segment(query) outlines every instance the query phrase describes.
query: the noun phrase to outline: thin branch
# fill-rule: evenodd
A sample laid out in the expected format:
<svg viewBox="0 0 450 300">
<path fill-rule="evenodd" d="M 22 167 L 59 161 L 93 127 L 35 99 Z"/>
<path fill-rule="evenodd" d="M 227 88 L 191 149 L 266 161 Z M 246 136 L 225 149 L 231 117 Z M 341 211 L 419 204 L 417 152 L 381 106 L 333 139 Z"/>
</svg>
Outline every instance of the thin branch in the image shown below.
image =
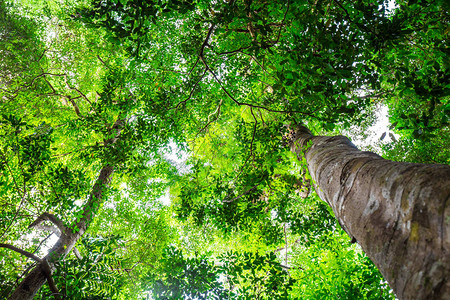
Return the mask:
<svg viewBox="0 0 450 300">
<path fill-rule="evenodd" d="M 44 77 L 48 75 L 51 76 L 60 77 L 64 77 L 67 75 L 65 74 L 55 74 L 47 72 L 45 72 L 33 78 L 29 84 L 22 86 L 22 88 L 26 88 L 31 87 L 38 78 Z"/>
<path fill-rule="evenodd" d="M 82 257 L 80 253 L 76 247 L 72 247 L 74 248 L 72 250 L 74 254 L 77 258 L 77 259 L 82 260 Z"/>
<path fill-rule="evenodd" d="M 268 261 L 265 261 L 268 263 L 273 265 L 280 266 L 282 268 L 287 270 L 292 269 L 292 267 L 286 266 L 280 263 Z M 304 270 L 304 269 L 300 267 L 297 267 L 293 269 L 297 269 Z"/>
<path fill-rule="evenodd" d="M 223 99 L 221 99 L 218 105 L 218 106 L 214 112 L 209 115 L 208 116 L 208 120 L 206 125 L 198 132 L 196 136 L 197 136 L 202 132 L 212 123 L 218 120 L 220 113 L 221 106 L 223 101 Z M 210 121 L 210 116 L 214 114 L 216 114 L 216 118 L 215 119 Z"/>
<path fill-rule="evenodd" d="M 42 231 L 49 231 L 56 235 L 58 237 L 62 236 L 61 235 L 61 233 L 58 228 L 54 226 L 49 226 L 40 224 L 38 225 L 32 226 L 35 228 Z"/>
<path fill-rule="evenodd" d="M 187 75 L 190 76 L 190 75 L 197 65 L 200 59 L 200 57 L 197 57 L 197 58 L 193 66 L 190 70 Z"/>
<path fill-rule="evenodd" d="M 16 247 L 8 244 L 2 243 L 0 243 L 0 248 L 6 248 L 14 251 L 21 254 L 38 262 L 42 262 L 42 259 L 41 259 L 35 255 L 29 252 Z"/>
<path fill-rule="evenodd" d="M 5 235 L 14 223 L 21 209 L 26 197 L 27 193 L 24 186 L 24 188 L 22 197 L 18 208 L 14 215 L 13 219 L 9 225 L 5 230 L 0 237 L 0 239 Z M 8 163 L 7 162 L 6 158 L 3 153 L 1 153 L 5 163 L 13 179 L 13 181 L 16 187 L 17 191 L 20 196 L 21 192 L 21 191 L 10 168 Z"/>
<path fill-rule="evenodd" d="M 79 108 L 75 101 L 74 101 L 72 97 L 69 96 L 68 99 L 70 103 L 71 103 L 74 108 L 76 114 L 79 118 L 83 117 L 80 112 Z"/>
<path fill-rule="evenodd" d="M 45 242 L 47 240 L 51 237 L 53 233 L 48 234 L 50 235 L 46 235 L 48 236 L 44 238 L 38 245 L 33 252 L 33 254 L 35 254 Z"/>
<path fill-rule="evenodd" d="M 284 224 L 283 228 L 285 240 L 285 263 L 287 266 L 288 262 L 288 244 L 287 239 L 286 228 L 286 224 Z"/>
<path fill-rule="evenodd" d="M 256 185 L 242 193 L 238 196 L 232 199 L 228 200 L 224 200 L 221 202 L 226 203 L 230 203 L 236 200 L 249 193 L 258 187 L 259 184 L 256 184 Z"/>
<path fill-rule="evenodd" d="M 377 36 L 379 35 L 370 28 L 369 28 L 363 24 L 360 23 L 353 20 L 350 15 L 348 11 L 339 1 L 335 0 L 333 0 L 344 12 L 346 14 L 346 18 L 348 21 L 349 22 L 354 24 L 363 31 L 365 32 L 369 32 Z"/>
<path fill-rule="evenodd" d="M 302 115 L 306 115 L 311 117 L 315 117 L 314 115 L 300 111 L 296 111 L 278 110 L 270 109 L 266 107 L 258 105 L 247 103 L 241 102 L 235 99 L 228 91 L 223 85 L 219 78 L 217 76 L 212 70 L 209 66 L 206 61 L 203 57 L 201 57 L 202 61 L 207 69 L 212 75 L 217 83 L 218 83 L 220 87 L 230 99 L 238 105 L 241 106 L 247 106 L 253 108 L 257 108 L 276 113 L 297 113 Z"/>
<path fill-rule="evenodd" d="M 0 154 L 1 154 L 5 165 L 6 165 L 12 178 L 17 191 L 19 195 L 22 194 L 22 191 L 21 191 L 15 178 L 9 165 L 5 155 L 2 151 Z M 24 192 L 25 194 L 25 191 Z"/>
<path fill-rule="evenodd" d="M 259 115 L 264 127 L 267 126 L 267 125 L 264 120 L 262 115 L 261 110 L 258 110 Z"/>
<path fill-rule="evenodd" d="M 42 54 L 41 54 L 37 61 L 38 62 L 42 59 L 49 48 L 46 49 L 45 48 Z"/>
<path fill-rule="evenodd" d="M 69 89 L 74 90 L 81 96 L 92 106 L 92 102 L 88 99 L 86 95 L 81 92 L 80 90 L 75 87 L 71 87 L 68 82 L 67 76 L 65 73 L 64 76 L 66 85 Z"/>
<path fill-rule="evenodd" d="M 287 2 L 287 7 L 283 17 L 283 19 L 281 23 L 280 30 L 279 28 L 278 36 L 276 41 L 272 46 L 278 43 L 280 39 L 282 30 L 285 22 L 288 11 L 289 11 L 290 1 Z"/>
<path fill-rule="evenodd" d="M 285 247 L 282 247 L 278 248 L 272 251 L 275 252 L 279 252 L 286 249 Z M 291 244 L 291 247 L 296 244 L 300 242 L 301 240 L 301 238 L 300 238 L 296 240 Z"/>
<path fill-rule="evenodd" d="M 171 108 L 168 109 L 170 110 L 175 109 L 177 110 L 179 106 L 183 103 L 187 103 L 191 98 L 196 88 L 201 81 L 204 77 L 207 71 L 206 67 L 203 73 L 200 77 L 196 82 L 191 90 L 190 94 L 189 94 L 188 98 L 178 103 L 175 107 Z"/>
<path fill-rule="evenodd" d="M 44 77 L 44 80 L 49 86 L 52 90 L 54 94 L 57 94 L 55 89 L 51 83 Z"/>
<path fill-rule="evenodd" d="M 253 55 L 247 54 L 243 52 L 242 52 L 243 54 L 248 55 L 252 58 L 251 59 L 255 61 L 261 68 L 265 73 L 270 74 L 265 68 Z M 274 76 L 270 75 L 268 76 L 272 76 L 270 77 L 275 78 Z"/>
<path fill-rule="evenodd" d="M 242 51 L 243 50 L 251 48 L 251 46 L 246 46 L 248 47 L 240 47 L 239 49 L 218 53 L 218 55 L 226 55 L 240 53 L 247 54 Z"/>
<path fill-rule="evenodd" d="M 103 61 L 99 55 L 97 55 L 98 60 L 107 68 L 109 68 L 109 66 Z"/>
</svg>

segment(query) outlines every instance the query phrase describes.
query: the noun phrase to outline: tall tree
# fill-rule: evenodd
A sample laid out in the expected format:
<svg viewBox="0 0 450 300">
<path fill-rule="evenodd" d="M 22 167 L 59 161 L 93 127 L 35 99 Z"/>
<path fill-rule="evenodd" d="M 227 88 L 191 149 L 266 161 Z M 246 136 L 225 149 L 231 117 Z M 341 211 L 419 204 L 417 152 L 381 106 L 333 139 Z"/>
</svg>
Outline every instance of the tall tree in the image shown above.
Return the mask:
<svg viewBox="0 0 450 300">
<path fill-rule="evenodd" d="M 305 158 L 317 192 L 323 201 L 327 201 L 343 229 L 349 234 L 354 242 L 358 242 L 367 254 L 375 263 L 400 299 L 447 299 L 450 295 L 450 264 L 449 260 L 450 206 L 448 202 L 450 194 L 450 166 L 403 163 L 388 161 L 373 153 L 359 151 L 346 137 L 340 136 L 331 137 L 313 136 L 307 128 L 302 126 L 294 129 L 291 150 L 298 154 L 299 158 Z"/>
<path fill-rule="evenodd" d="M 198 288 L 198 295 L 228 292 L 235 296 L 284 297 L 294 285 L 285 275 L 303 282 L 306 287 L 313 266 L 328 260 L 330 266 L 339 264 L 336 244 L 344 239 L 325 206 L 315 201 L 305 169 L 300 179 L 296 174 L 300 166 L 287 154 L 282 124 L 298 121 L 328 134 L 358 126 L 366 128 L 377 102 L 389 106 L 394 122 L 391 129 L 410 137 L 414 148 L 419 144 L 446 143 L 446 139 L 437 137 L 448 125 L 448 63 L 446 59 L 448 14 L 443 1 L 398 1 L 398 8 L 388 9 L 384 1 L 209 1 L 152 1 L 109 1 L 52 1 L 22 2 L 15 15 L 31 15 L 37 24 L 14 31 L 14 26 L 33 23 L 24 17 L 8 19 L 6 55 L 2 61 L 6 71 L 1 73 L 2 151 L 3 201 L 2 233 L 10 248 L 0 250 L 12 257 L 11 263 L 1 260 L 8 280 L 6 291 L 10 291 L 19 268 L 30 266 L 9 245 L 20 246 L 21 232 L 43 214 L 52 211 L 66 224 L 78 223 L 88 207 L 99 170 L 115 167 L 115 178 L 108 198 L 102 198 L 97 216 L 90 224 L 88 233 L 102 240 L 114 239 L 110 235 L 120 235 L 121 244 L 114 249 L 121 262 L 110 263 L 110 269 L 128 280 L 117 297 L 137 297 L 153 287 L 162 296 L 187 295 L 184 291 L 167 292 L 164 288 Z M 381 289 L 380 278 L 363 257 L 351 272 L 344 273 L 350 278 L 333 294 L 363 297 L 371 293 L 363 288 L 365 282 L 373 282 L 373 289 Z M 172 143 L 190 151 L 190 170 L 179 172 L 163 154 Z M 65 275 L 86 274 L 80 264 L 88 260 L 88 255 L 79 261 L 76 271 L 64 269 L 64 261 L 49 261 L 58 269 L 54 277 L 56 285 L 67 291 Z M 226 252 L 225 245 L 234 245 L 243 255 L 230 252 L 222 261 L 228 268 L 204 268 L 211 262 L 198 256 L 199 251 L 213 253 L 217 260 Z M 21 64 L 27 55 L 16 43 L 42 47 L 27 69 Z M 159 207 L 157 198 L 170 184 L 173 203 L 171 208 Z M 292 261 L 288 254 L 297 247 L 313 255 L 298 263 Z M 123 129 L 112 147 L 104 143 L 115 137 L 112 123 L 123 119 Z M 75 298 L 89 295 L 82 283 L 71 280 Z M 344 260 L 351 265 L 358 249 L 350 245 Z M 318 295 L 333 295 L 319 273 L 317 283 L 324 288 Z M 40 241 L 22 245 L 30 253 L 39 250 Z M 76 244 L 85 252 L 91 249 L 87 238 Z M 172 248 L 162 249 L 171 243 L 183 248 L 186 258 Z M 284 268 L 280 264 L 271 253 L 284 253 Z M 343 227 L 359 241 L 365 239 L 348 229 L 344 219 Z M 40 27 L 39 37 L 23 33 Z M 199 272 L 199 278 L 215 278 L 205 284 L 194 279 Z M 70 253 L 66 261 L 69 266 L 77 266 Z M 439 289 L 437 281 L 423 293 Z M 228 280 L 224 287 L 216 280 L 222 276 Z M 52 292 L 44 289 L 39 296 L 48 297 Z M 411 223 L 411 231 L 415 240 L 416 225 Z"/>
</svg>

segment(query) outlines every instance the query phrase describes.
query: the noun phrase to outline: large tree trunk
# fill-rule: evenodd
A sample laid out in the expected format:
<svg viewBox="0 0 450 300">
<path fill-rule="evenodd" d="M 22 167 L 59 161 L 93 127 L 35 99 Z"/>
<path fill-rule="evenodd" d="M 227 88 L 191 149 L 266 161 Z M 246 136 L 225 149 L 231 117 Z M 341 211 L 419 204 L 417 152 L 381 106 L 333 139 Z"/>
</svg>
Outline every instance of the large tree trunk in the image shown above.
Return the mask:
<svg viewBox="0 0 450 300">
<path fill-rule="evenodd" d="M 307 128 L 302 126 L 297 128 L 293 134 L 291 150 L 299 156 L 305 156 L 309 170 L 317 192 L 321 199 L 329 204 L 342 227 L 350 236 L 353 241 L 357 241 L 365 252 L 377 266 L 399 299 L 450 299 L 450 198 L 450 165 L 432 165 L 405 163 L 389 161 L 371 152 L 361 152 L 346 137 L 340 136 L 331 137 L 313 136 Z"/>
</svg>

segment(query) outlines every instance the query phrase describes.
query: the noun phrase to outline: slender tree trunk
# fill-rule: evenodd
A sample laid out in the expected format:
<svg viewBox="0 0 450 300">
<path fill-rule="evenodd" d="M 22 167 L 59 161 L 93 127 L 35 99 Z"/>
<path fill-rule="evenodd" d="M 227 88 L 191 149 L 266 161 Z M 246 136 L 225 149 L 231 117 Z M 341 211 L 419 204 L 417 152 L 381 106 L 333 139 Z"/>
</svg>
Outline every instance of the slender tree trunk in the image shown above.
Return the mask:
<svg viewBox="0 0 450 300">
<path fill-rule="evenodd" d="M 104 197 L 103 196 L 104 191 L 110 180 L 113 173 L 113 167 L 107 166 L 102 168 L 99 176 L 94 186 L 89 199 L 84 208 L 83 217 L 79 222 L 74 224 L 61 233 L 61 236 L 57 242 L 49 252 L 43 259 L 45 262 L 38 263 L 36 267 L 27 275 L 9 298 L 11 300 L 31 300 L 47 280 L 47 276 L 51 276 L 53 269 L 54 262 L 65 257 L 72 249 L 78 240 L 85 232 L 93 216 L 97 210 L 100 203 Z M 50 265 L 50 270 L 44 266 L 46 264 Z"/>
<path fill-rule="evenodd" d="M 307 128 L 302 126 L 294 130 L 291 148 L 299 157 L 304 155 L 317 192 L 321 199 L 329 204 L 342 227 L 362 248 L 379 269 L 399 299 L 450 299 L 450 165 L 432 165 L 405 163 L 389 161 L 371 152 L 361 152 L 346 137 L 340 136 L 331 137 L 313 136 Z"/>
<path fill-rule="evenodd" d="M 110 182 L 114 171 L 114 167 L 107 165 L 102 168 L 90 194 L 87 202 L 83 207 L 83 213 L 81 218 L 78 222 L 74 221 L 72 225 L 61 230 L 61 235 L 59 239 L 49 252 L 35 268 L 27 275 L 9 298 L 9 300 L 32 300 L 44 283 L 50 278 L 54 268 L 54 262 L 65 257 L 72 249 L 85 232 L 104 199 L 104 193 Z M 109 139 L 104 142 L 105 146 L 111 146 L 115 143 L 119 136 L 123 125 L 123 120 L 118 119 L 114 124 L 111 129 L 116 131 L 115 137 Z"/>
</svg>

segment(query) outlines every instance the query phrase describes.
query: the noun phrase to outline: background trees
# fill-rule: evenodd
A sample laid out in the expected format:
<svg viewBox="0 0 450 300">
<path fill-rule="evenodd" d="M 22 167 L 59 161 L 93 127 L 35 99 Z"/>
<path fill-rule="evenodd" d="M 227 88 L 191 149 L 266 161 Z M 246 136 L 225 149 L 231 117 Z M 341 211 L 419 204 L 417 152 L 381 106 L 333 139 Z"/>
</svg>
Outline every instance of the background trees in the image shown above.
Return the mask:
<svg viewBox="0 0 450 300">
<path fill-rule="evenodd" d="M 291 297 L 391 297 L 378 272 L 356 246 L 350 245 L 326 207 L 311 190 L 307 171 L 289 152 L 283 139 L 287 123 L 302 122 L 318 133 L 363 130 L 369 126 L 377 105 L 389 106 L 393 132 L 401 138 L 384 146 L 388 155 L 401 160 L 448 163 L 448 50 L 448 12 L 443 1 L 398 2 L 389 4 L 373 1 L 148 1 L 117 1 L 15 2 L 15 6 L 2 4 L 2 15 L 1 126 L 1 240 L 42 256 L 47 251 L 40 244 L 49 233 L 27 228 L 43 212 L 53 212 L 69 226 L 82 215 L 94 182 L 104 165 L 115 166 L 114 180 L 87 232 L 78 242 L 81 260 L 70 254 L 65 261 L 56 262 L 55 281 L 61 292 L 69 297 L 139 297 L 150 291 L 160 298 L 192 292 L 249 297 L 274 298 L 267 290 L 271 285 L 284 287 Z M 2 249 L 2 297 L 10 295 L 33 262 L 7 249 Z M 119 119 L 125 122 L 114 147 L 104 142 L 115 136 L 112 126 Z M 175 281 L 188 277 L 190 268 L 204 275 L 207 282 Z M 177 166 L 169 152 L 189 157 Z M 169 186 L 170 206 L 159 200 Z M 46 298 L 49 292 L 44 286 L 38 297 Z M 177 294 L 172 288 L 180 285 L 186 288 Z M 98 272 L 88 267 L 93 259 Z M 283 274 L 272 278 L 266 274 Z"/>
</svg>

